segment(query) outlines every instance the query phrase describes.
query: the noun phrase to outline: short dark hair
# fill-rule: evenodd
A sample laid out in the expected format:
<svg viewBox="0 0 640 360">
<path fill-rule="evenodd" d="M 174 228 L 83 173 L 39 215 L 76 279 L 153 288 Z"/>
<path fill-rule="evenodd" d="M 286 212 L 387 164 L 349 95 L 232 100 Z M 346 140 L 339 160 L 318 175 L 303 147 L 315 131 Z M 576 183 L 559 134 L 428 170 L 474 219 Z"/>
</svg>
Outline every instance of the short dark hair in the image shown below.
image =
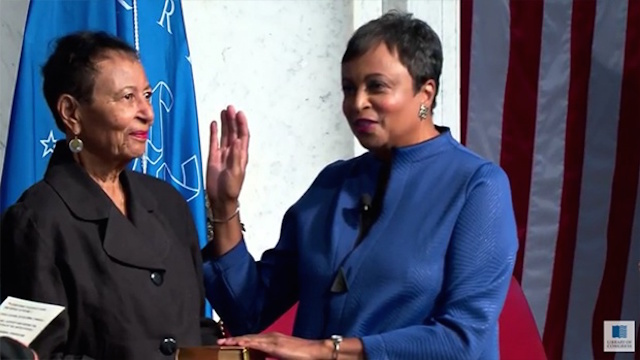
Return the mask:
<svg viewBox="0 0 640 360">
<path fill-rule="evenodd" d="M 349 41 L 342 59 L 342 65 L 361 56 L 381 43 L 385 44 L 390 51 L 397 53 L 400 61 L 407 69 L 413 80 L 414 90 L 417 93 L 425 82 L 430 79 L 434 80 L 436 87 L 436 96 L 439 89 L 439 80 L 442 69 L 443 57 L 441 41 L 433 29 L 424 21 L 414 18 L 412 14 L 395 11 L 391 11 L 363 25 L 355 32 Z M 437 104 L 434 97 L 432 108 Z"/>
<path fill-rule="evenodd" d="M 126 42 L 117 37 L 102 31 L 82 31 L 63 36 L 56 41 L 55 49 L 42 68 L 44 96 L 53 115 L 57 126 L 61 131 L 65 131 L 62 120 L 57 112 L 57 101 L 62 94 L 69 94 L 79 101 L 91 103 L 96 70 L 95 63 L 109 51 L 120 52 L 138 59 L 138 55 L 135 49 Z"/>
</svg>

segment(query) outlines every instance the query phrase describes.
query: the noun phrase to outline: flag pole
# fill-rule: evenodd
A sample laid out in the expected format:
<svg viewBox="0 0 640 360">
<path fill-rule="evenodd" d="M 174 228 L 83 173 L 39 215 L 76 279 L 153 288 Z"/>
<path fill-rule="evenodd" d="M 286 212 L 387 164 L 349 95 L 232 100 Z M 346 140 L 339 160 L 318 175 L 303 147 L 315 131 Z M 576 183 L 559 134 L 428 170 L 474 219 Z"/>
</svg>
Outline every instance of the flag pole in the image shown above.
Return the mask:
<svg viewBox="0 0 640 360">
<path fill-rule="evenodd" d="M 133 0 L 133 13 L 134 45 L 136 50 L 138 54 L 140 53 L 139 40 L 138 12 L 137 0 Z M 142 164 L 142 171 L 145 175 L 147 172 L 147 158 L 148 138 L 145 142 L 145 150 L 141 160 Z"/>
</svg>

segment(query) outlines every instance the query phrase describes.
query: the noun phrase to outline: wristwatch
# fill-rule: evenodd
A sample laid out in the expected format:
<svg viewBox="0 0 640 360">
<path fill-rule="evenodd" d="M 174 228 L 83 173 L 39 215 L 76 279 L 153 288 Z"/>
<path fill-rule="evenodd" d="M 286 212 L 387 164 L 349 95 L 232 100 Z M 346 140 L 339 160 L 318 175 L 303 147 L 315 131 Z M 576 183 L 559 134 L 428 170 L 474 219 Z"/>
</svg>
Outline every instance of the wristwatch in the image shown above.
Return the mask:
<svg viewBox="0 0 640 360">
<path fill-rule="evenodd" d="M 334 349 L 333 350 L 332 356 L 332 360 L 337 360 L 338 358 L 340 347 L 341 342 L 342 344 L 343 338 L 341 335 L 332 335 L 331 338 L 330 338 L 333 344 Z"/>
</svg>

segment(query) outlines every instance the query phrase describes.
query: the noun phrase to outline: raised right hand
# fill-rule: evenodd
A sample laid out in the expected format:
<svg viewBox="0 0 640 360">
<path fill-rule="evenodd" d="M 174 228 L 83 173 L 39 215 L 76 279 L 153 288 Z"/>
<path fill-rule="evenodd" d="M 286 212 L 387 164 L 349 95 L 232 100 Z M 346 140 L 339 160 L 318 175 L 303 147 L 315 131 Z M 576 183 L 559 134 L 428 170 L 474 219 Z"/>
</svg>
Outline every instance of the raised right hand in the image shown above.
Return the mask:
<svg viewBox="0 0 640 360">
<path fill-rule="evenodd" d="M 217 121 L 212 121 L 211 128 L 210 146 L 207 167 L 206 188 L 213 209 L 235 208 L 245 176 L 248 159 L 249 131 L 246 117 L 242 111 L 238 112 L 231 105 L 221 112 L 221 133 L 220 142 L 218 138 L 218 125 Z"/>
</svg>

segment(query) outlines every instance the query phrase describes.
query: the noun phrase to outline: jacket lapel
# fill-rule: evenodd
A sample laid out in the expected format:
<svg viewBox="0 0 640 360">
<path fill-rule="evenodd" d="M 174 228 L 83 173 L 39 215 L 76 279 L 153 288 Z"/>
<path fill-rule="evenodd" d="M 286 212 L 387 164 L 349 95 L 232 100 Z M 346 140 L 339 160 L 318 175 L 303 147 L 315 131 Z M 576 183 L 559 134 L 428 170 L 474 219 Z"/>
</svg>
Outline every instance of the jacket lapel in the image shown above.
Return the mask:
<svg viewBox="0 0 640 360">
<path fill-rule="evenodd" d="M 104 235 L 103 246 L 106 253 L 111 257 L 119 261 L 132 266 L 149 269 L 164 269 L 164 259 L 168 253 L 170 242 L 165 232 L 157 228 L 163 225 L 154 219 L 153 215 L 139 212 L 138 217 L 139 221 L 136 225 L 128 219 L 118 210 L 113 206 L 111 209 Z"/>
<path fill-rule="evenodd" d="M 350 266 L 353 261 L 349 260 L 352 256 L 361 246 L 356 246 L 356 241 L 361 225 L 361 220 L 360 218 L 362 210 L 361 197 L 365 193 L 372 197 L 375 190 L 375 183 L 377 174 L 381 166 L 379 162 L 373 158 L 372 154 L 367 154 L 360 162 L 354 166 L 338 193 L 338 198 L 331 228 L 333 241 L 332 242 L 334 258 L 332 267 L 335 271 L 339 271 L 341 267 Z"/>
<path fill-rule="evenodd" d="M 100 231 L 103 250 L 112 258 L 131 266 L 150 269 L 165 269 L 164 260 L 169 252 L 172 234 L 164 225 L 156 211 L 157 203 L 154 197 L 141 182 L 143 176 L 126 170 L 119 176 L 127 197 L 129 218 L 125 217 L 115 206 L 111 200 L 95 181 L 91 179 L 84 169 L 74 161 L 65 141 L 59 141 L 56 146 L 43 180 L 52 187 L 76 218 L 82 221 L 93 222 L 105 231 Z"/>
<path fill-rule="evenodd" d="M 104 244 L 105 251 L 112 257 L 134 266 L 152 269 L 164 269 L 163 261 L 169 253 L 172 234 L 161 219 L 160 215 L 156 212 L 157 202 L 153 196 L 142 183 L 143 175 L 134 173 L 130 171 L 124 171 L 121 176 L 121 180 L 127 192 L 129 213 L 129 219 L 125 217 L 113 205 L 105 233 Z"/>
</svg>

